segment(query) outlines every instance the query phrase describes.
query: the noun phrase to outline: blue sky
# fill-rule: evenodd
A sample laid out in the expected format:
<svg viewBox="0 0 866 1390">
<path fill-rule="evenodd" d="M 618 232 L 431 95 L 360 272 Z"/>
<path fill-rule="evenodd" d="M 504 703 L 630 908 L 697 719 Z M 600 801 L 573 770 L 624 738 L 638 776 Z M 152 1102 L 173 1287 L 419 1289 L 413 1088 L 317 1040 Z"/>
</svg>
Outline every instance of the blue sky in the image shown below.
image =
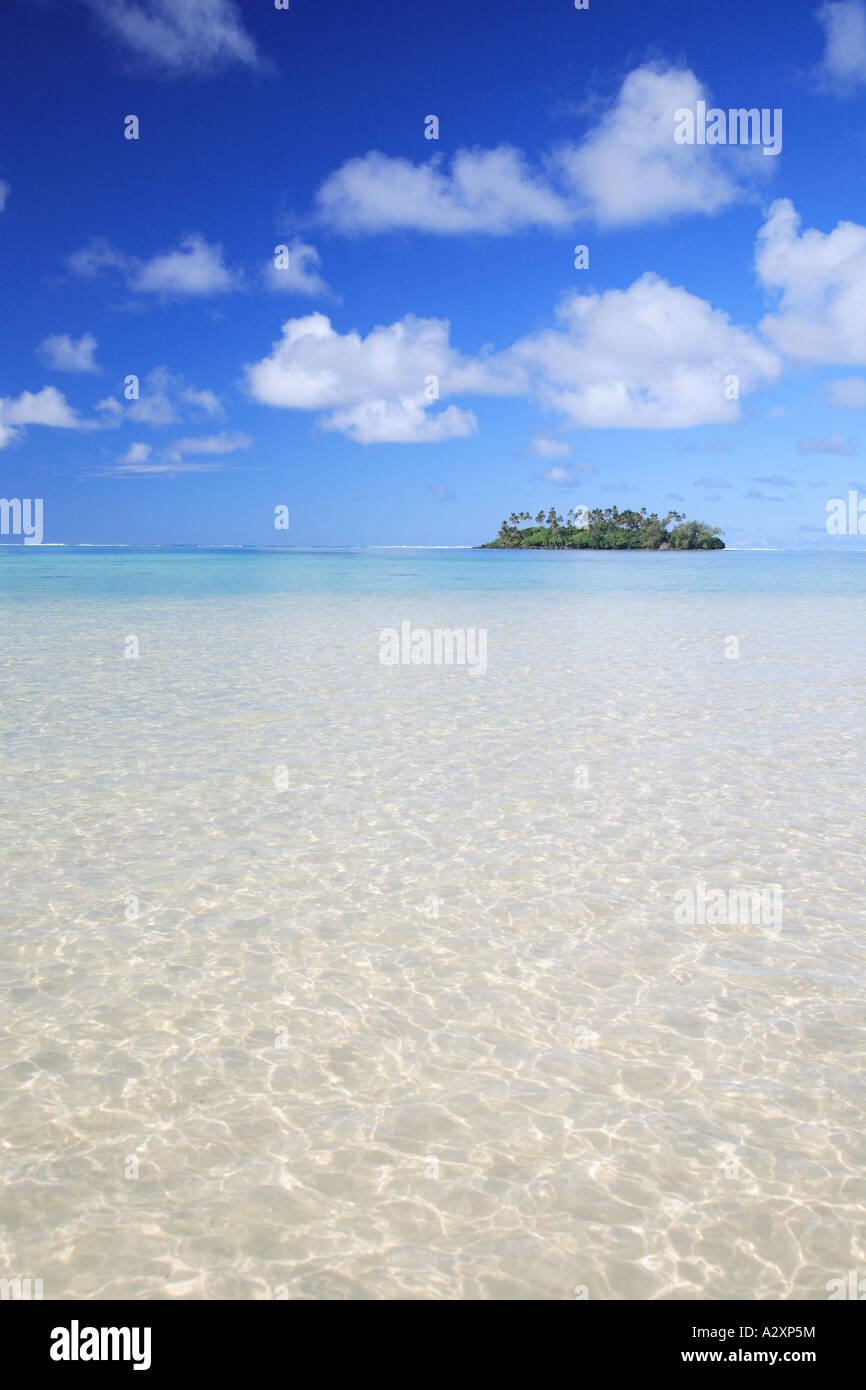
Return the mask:
<svg viewBox="0 0 866 1390">
<path fill-rule="evenodd" d="M 437 5 L 290 0 L 290 9 L 226 0 L 14 0 L 4 8 L 0 182 L 3 334 L 0 344 L 0 497 L 43 498 L 46 541 L 229 544 L 476 544 L 491 537 L 509 511 L 616 504 L 678 511 L 723 526 L 728 544 L 814 549 L 866 543 L 826 534 L 826 501 L 866 487 L 866 224 L 862 173 L 866 127 L 866 18 L 861 4 L 733 0 L 723 6 L 558 0 L 438 0 Z M 677 144 L 675 112 L 717 107 L 782 111 L 780 153 L 732 143 Z M 290 508 L 291 530 L 274 531 L 275 507 Z M 575 246 L 588 247 L 589 268 L 575 269 Z M 127 116 L 139 118 L 139 139 L 124 138 Z M 430 115 L 438 117 L 438 140 L 424 138 Z M 275 267 L 276 247 L 288 246 L 288 267 Z M 138 377 L 139 398 L 125 398 L 128 377 Z"/>
</svg>

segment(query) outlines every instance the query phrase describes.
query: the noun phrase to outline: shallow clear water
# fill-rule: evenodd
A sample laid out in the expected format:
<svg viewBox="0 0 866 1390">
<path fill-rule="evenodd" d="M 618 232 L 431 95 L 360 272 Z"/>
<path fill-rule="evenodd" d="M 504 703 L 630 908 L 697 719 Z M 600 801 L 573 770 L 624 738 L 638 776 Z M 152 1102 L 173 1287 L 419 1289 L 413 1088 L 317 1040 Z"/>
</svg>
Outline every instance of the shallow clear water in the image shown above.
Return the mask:
<svg viewBox="0 0 866 1390">
<path fill-rule="evenodd" d="M 426 551 L 351 552 L 12 550 L 0 550 L 0 879 L 1 1275 L 43 1278 L 45 1297 L 297 1297 L 810 1298 L 866 1261 L 862 711 L 866 641 L 866 558 L 827 554 L 593 555 Z M 417 628 L 486 628 L 487 668 L 381 665 L 379 631 L 406 622 Z M 776 893 L 782 916 L 685 920 L 681 903 L 701 885 L 722 895 L 739 885 Z"/>
</svg>

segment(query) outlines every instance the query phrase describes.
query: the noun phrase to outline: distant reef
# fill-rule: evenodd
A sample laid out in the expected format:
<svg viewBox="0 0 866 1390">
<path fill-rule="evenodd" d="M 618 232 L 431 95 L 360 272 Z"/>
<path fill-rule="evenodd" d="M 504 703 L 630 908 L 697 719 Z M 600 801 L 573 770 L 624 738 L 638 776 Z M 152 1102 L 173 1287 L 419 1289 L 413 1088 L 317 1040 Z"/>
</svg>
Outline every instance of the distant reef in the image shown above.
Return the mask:
<svg viewBox="0 0 866 1390">
<path fill-rule="evenodd" d="M 684 514 L 671 512 L 662 518 L 645 510 L 619 510 L 616 506 L 605 509 L 579 508 L 568 512 L 564 520 L 552 507 L 546 515 L 540 511 L 534 519 L 527 512 L 515 513 L 503 521 L 497 538 L 477 548 L 622 550 L 627 549 L 672 550 L 724 550 L 720 529 L 701 522 L 686 520 Z"/>
</svg>

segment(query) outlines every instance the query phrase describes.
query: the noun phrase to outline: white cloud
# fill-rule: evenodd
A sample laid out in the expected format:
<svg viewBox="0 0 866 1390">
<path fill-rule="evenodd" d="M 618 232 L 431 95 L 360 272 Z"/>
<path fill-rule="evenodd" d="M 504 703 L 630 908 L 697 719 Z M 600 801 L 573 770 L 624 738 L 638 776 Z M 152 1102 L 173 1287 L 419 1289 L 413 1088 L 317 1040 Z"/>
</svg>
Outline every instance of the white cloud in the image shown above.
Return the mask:
<svg viewBox="0 0 866 1390">
<path fill-rule="evenodd" d="M 152 452 L 152 447 L 148 443 L 131 443 L 125 454 L 119 457 L 118 464 L 141 464 L 147 462 Z"/>
<path fill-rule="evenodd" d="M 827 400 L 833 405 L 844 408 L 859 409 L 866 408 L 866 379 L 855 377 L 833 380 L 827 386 Z"/>
<path fill-rule="evenodd" d="M 578 474 L 583 474 L 595 471 L 592 465 L 586 464 L 581 464 L 570 467 L 564 467 L 557 465 L 552 466 L 543 473 L 543 480 L 558 486 L 568 486 L 578 482 Z"/>
<path fill-rule="evenodd" d="M 265 281 L 268 287 L 273 290 L 311 296 L 325 296 L 330 294 L 329 288 L 319 273 L 320 256 L 315 247 L 297 238 L 290 243 L 283 243 L 288 249 L 288 264 L 284 267 L 278 268 L 274 259 L 269 262 L 265 272 Z"/>
<path fill-rule="evenodd" d="M 739 200 L 743 189 L 735 171 L 735 160 L 742 170 L 744 151 L 725 146 L 677 145 L 673 138 L 675 112 L 683 107 L 694 110 L 698 99 L 707 99 L 707 91 L 690 70 L 647 65 L 631 72 L 624 81 L 616 102 L 581 144 L 563 149 L 558 155 L 581 211 L 604 226 L 624 226 L 691 213 L 713 214 Z M 761 169 L 761 163 L 747 157 L 749 168 Z"/>
<path fill-rule="evenodd" d="M 316 194 L 318 214 L 329 225 L 345 233 L 368 233 L 409 229 L 445 235 L 477 232 L 502 235 L 534 227 L 562 228 L 586 218 L 606 226 L 622 226 L 696 213 L 713 214 L 743 197 L 746 190 L 743 173 L 767 175 L 770 161 L 754 158 L 759 149 L 678 145 L 674 140 L 675 112 L 708 97 L 704 87 L 690 70 L 648 64 L 629 73 L 609 110 L 581 142 L 565 144 L 544 158 L 542 168 L 533 168 L 524 154 L 511 146 L 457 151 L 449 168 L 439 154 L 421 165 L 373 151 L 348 161 L 327 178 Z"/>
<path fill-rule="evenodd" d="M 415 398 L 402 398 L 397 400 L 375 400 L 336 410 L 321 420 L 322 428 L 344 433 L 359 444 L 388 443 L 430 443 L 456 438 L 466 438 L 477 432 L 477 419 L 472 413 L 452 405 L 434 414 L 427 413 L 424 402 Z"/>
<path fill-rule="evenodd" d="M 189 73 L 205 77 L 235 64 L 256 68 L 262 63 L 253 40 L 244 28 L 239 8 L 232 0 L 138 0 L 138 4 L 125 0 L 85 0 L 110 36 L 120 41 L 126 51 L 148 68 L 164 76 L 174 77 Z"/>
<path fill-rule="evenodd" d="M 205 296 L 234 289 L 238 282 L 237 277 L 225 267 L 221 246 L 209 245 L 202 237 L 192 234 L 181 239 L 180 248 L 156 257 L 136 267 L 130 275 L 129 287 L 140 292 L 172 296 Z"/>
<path fill-rule="evenodd" d="M 224 454 L 251 447 L 253 441 L 251 437 L 239 432 L 229 433 L 224 431 L 215 435 L 185 438 L 175 441 L 171 448 L 181 454 L 194 453 L 211 453 Z"/>
<path fill-rule="evenodd" d="M 758 236 L 755 265 L 762 284 L 779 298 L 777 311 L 766 316 L 760 326 L 771 340 L 792 359 L 813 362 L 866 364 L 866 226 L 843 220 L 828 234 L 810 228 L 800 234 L 800 219 L 790 199 L 775 201 Z"/>
<path fill-rule="evenodd" d="M 39 352 L 50 367 L 57 371 L 81 373 L 93 373 L 101 370 L 93 358 L 98 342 L 91 334 L 85 333 L 80 339 L 76 340 L 65 334 L 55 335 L 45 338 L 40 345 Z"/>
<path fill-rule="evenodd" d="M 191 411 L 196 415 L 215 417 L 223 414 L 222 405 L 214 392 L 187 386 L 182 376 L 169 373 L 164 365 L 151 370 L 140 385 L 140 399 L 120 402 L 116 397 L 109 397 L 97 403 L 96 409 L 104 414 L 108 425 L 117 425 L 124 419 L 157 428 L 176 423 Z"/>
<path fill-rule="evenodd" d="M 546 436 L 535 435 L 531 438 L 528 448 L 530 453 L 540 458 L 566 458 L 571 456 L 571 447 L 567 441 L 550 438 Z"/>
<path fill-rule="evenodd" d="M 802 454 L 814 453 L 831 454 L 852 454 L 856 452 L 853 443 L 837 431 L 823 438 L 807 437 L 798 442 L 798 452 Z"/>
<path fill-rule="evenodd" d="M 73 272 L 85 278 L 92 278 L 103 271 L 112 269 L 125 270 L 128 263 L 127 258 L 113 248 L 105 238 L 93 237 L 87 246 L 71 254 L 67 259 L 67 263 Z"/>
<path fill-rule="evenodd" d="M 62 393 L 52 386 L 45 386 L 38 392 L 23 391 L 17 398 L 0 398 L 0 448 L 20 437 L 22 428 L 31 425 L 39 425 L 56 428 L 78 429 L 87 427 L 68 403 Z"/>
<path fill-rule="evenodd" d="M 189 473 L 209 473 L 222 470 L 225 466 L 219 462 L 191 463 L 163 454 L 160 460 L 153 462 L 121 462 L 111 468 L 102 471 L 102 476 L 121 476 L 128 475 L 151 476 L 173 476 Z"/>
<path fill-rule="evenodd" d="M 470 412 L 435 404 L 457 395 L 522 395 L 563 414 L 571 427 L 668 429 L 738 420 L 739 399 L 729 399 L 729 378 L 736 376 L 740 397 L 777 378 L 781 361 L 751 331 L 733 326 L 724 312 L 648 272 L 626 290 L 566 297 L 558 311 L 560 326 L 526 336 L 501 352 L 467 359 L 450 346 L 448 322 L 409 316 L 389 326 L 377 326 L 364 338 L 354 331 L 341 336 L 320 312 L 284 323 L 282 337 L 269 355 L 245 368 L 247 390 L 258 403 L 323 413 L 320 426 L 343 432 L 359 442 L 425 442 L 474 434 L 478 422 Z"/>
<path fill-rule="evenodd" d="M 343 232 L 377 232 L 408 228 L 443 234 L 487 233 L 506 234 L 529 227 L 564 227 L 574 218 L 568 202 L 548 185 L 542 175 L 530 169 L 522 153 L 508 145 L 489 150 L 461 150 L 454 156 L 450 172 L 443 172 L 441 155 L 422 165 L 374 152 L 349 160 L 326 179 L 316 195 L 319 214 L 325 222 Z"/>
<path fill-rule="evenodd" d="M 541 403 L 561 411 L 574 426 L 597 428 L 685 428 L 700 424 L 733 422 L 739 418 L 739 401 L 726 398 L 726 377 L 737 376 L 741 396 L 778 377 L 781 363 L 751 331 L 733 326 L 723 311 L 648 272 L 625 290 L 609 290 L 600 294 L 570 294 L 559 308 L 560 328 L 544 330 L 519 341 L 503 355 L 507 362 L 522 365 Z"/>
<path fill-rule="evenodd" d="M 839 0 L 839 3 L 825 3 L 816 12 L 816 18 L 825 29 L 825 49 L 820 70 L 825 79 L 832 79 L 837 90 L 839 85 L 850 88 L 866 82 L 866 11 L 860 0 Z"/>
<path fill-rule="evenodd" d="M 117 271 L 131 291 L 146 294 L 154 294 L 163 298 L 182 297 L 204 297 L 241 288 L 242 276 L 225 265 L 222 246 L 208 243 L 201 235 L 192 233 L 182 237 L 177 248 L 144 261 L 126 256 L 111 246 L 105 239 L 95 238 L 85 247 L 69 256 L 67 263 L 73 272 L 84 277 L 93 277 L 105 271 Z"/>
<path fill-rule="evenodd" d="M 6 200 L 10 191 L 10 186 L 4 180 L 0 179 L 0 213 L 4 210 Z"/>
<path fill-rule="evenodd" d="M 260 403 L 288 408 L 328 412 L 320 421 L 323 428 L 340 431 L 359 442 L 430 442 L 468 436 L 478 427 L 474 415 L 453 406 L 434 410 L 438 398 L 469 390 L 502 393 L 512 390 L 512 383 L 483 359 L 465 360 L 450 347 L 448 322 L 409 316 L 389 326 L 376 327 L 364 339 L 356 332 L 338 334 L 327 317 L 318 313 L 284 323 L 282 337 L 269 356 L 245 368 L 248 391 Z"/>
<path fill-rule="evenodd" d="M 101 475 L 122 475 L 126 474 L 171 476 L 185 473 L 218 471 L 227 466 L 220 461 L 190 462 L 183 455 L 209 453 L 220 455 L 251 447 L 253 441 L 249 436 L 239 433 L 222 432 L 217 435 L 183 438 L 162 449 L 157 457 L 153 458 L 152 445 L 140 442 L 132 443 L 124 454 L 119 457 L 116 464 L 105 470 L 101 470 Z"/>
</svg>

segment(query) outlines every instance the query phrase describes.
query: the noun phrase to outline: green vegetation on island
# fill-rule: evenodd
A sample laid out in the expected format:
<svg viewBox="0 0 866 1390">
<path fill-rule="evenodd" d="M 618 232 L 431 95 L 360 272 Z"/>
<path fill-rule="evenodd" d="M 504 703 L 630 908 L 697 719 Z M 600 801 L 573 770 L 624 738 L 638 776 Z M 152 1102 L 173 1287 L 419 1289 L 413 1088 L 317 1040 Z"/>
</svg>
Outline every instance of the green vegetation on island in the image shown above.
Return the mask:
<svg viewBox="0 0 866 1390">
<path fill-rule="evenodd" d="M 546 515 L 541 510 L 534 519 L 528 512 L 514 513 L 503 522 L 498 537 L 478 548 L 713 550 L 724 549 L 719 528 L 695 521 L 687 521 L 682 513 L 670 512 L 662 518 L 642 508 L 639 512 L 628 509 L 620 511 L 615 506 L 611 508 L 578 508 L 567 513 L 564 520 L 552 507 Z"/>
</svg>

